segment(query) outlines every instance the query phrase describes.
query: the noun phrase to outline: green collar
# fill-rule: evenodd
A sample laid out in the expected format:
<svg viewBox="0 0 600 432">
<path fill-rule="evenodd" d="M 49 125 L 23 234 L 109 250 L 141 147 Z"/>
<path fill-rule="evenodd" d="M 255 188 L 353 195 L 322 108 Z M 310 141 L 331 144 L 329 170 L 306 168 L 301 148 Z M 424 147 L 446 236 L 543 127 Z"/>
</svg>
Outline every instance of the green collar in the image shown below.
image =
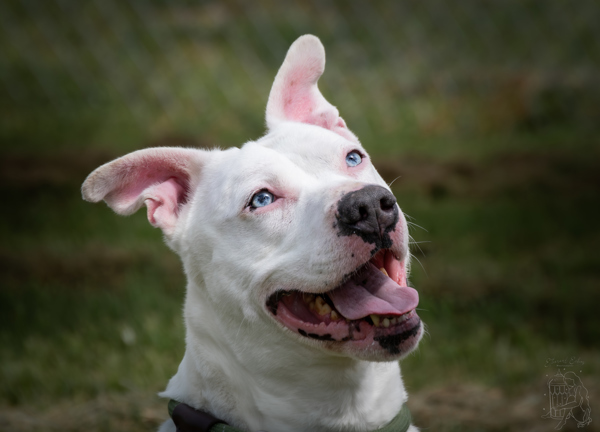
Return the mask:
<svg viewBox="0 0 600 432">
<path fill-rule="evenodd" d="M 392 421 L 385 426 L 372 432 L 406 432 L 409 428 L 411 426 L 412 420 L 409 408 L 406 404 L 403 404 L 402 408 Z"/>
<path fill-rule="evenodd" d="M 170 417 L 176 422 L 178 432 L 243 432 L 238 429 L 231 427 L 224 422 L 213 417 L 209 414 L 193 409 L 187 405 L 171 399 L 168 404 L 168 409 Z M 406 404 L 403 404 L 401 410 L 392 421 L 385 426 L 372 432 L 406 432 L 411 424 L 411 416 L 410 411 Z M 194 427 L 195 422 L 194 416 L 202 416 L 201 421 L 202 425 L 208 425 L 205 427 Z M 177 419 L 173 416 L 174 410 L 178 407 Z"/>
</svg>

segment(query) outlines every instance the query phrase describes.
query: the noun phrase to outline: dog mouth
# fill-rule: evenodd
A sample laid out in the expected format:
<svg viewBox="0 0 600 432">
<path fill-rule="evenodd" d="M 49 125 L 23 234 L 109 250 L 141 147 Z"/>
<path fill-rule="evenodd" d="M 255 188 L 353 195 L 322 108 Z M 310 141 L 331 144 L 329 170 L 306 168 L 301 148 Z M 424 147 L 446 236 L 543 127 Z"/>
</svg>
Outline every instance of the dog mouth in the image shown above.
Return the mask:
<svg viewBox="0 0 600 432">
<path fill-rule="evenodd" d="M 391 355 L 405 354 L 417 345 L 421 332 L 421 321 L 415 311 L 418 301 L 418 292 L 407 286 L 405 266 L 395 257 L 390 249 L 380 250 L 370 261 L 354 270 L 338 287 L 324 293 L 313 293 L 294 290 L 279 290 L 268 298 L 266 306 L 279 322 L 289 329 L 304 337 L 320 341 L 343 343 L 350 343 L 361 348 L 381 348 Z"/>
</svg>

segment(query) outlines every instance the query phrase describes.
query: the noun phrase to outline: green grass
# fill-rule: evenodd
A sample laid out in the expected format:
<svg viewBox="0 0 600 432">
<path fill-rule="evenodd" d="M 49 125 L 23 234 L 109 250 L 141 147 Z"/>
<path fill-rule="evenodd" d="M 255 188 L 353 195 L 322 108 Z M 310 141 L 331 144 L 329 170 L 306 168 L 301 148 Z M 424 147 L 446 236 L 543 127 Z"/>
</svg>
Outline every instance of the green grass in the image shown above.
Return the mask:
<svg viewBox="0 0 600 432">
<path fill-rule="evenodd" d="M 546 358 L 580 356 L 584 361 L 582 381 L 596 385 L 600 362 L 600 317 L 596 312 L 600 291 L 598 171 L 600 159 L 595 113 L 598 87 L 542 80 L 542 87 L 519 87 L 545 67 L 551 48 L 571 57 L 573 67 L 591 65 L 598 53 L 567 49 L 578 35 L 562 22 L 561 40 L 539 44 L 535 59 L 510 73 L 499 62 L 527 58 L 538 33 L 526 38 L 532 17 L 555 12 L 530 1 L 518 11 L 526 18 L 514 23 L 511 7 L 494 16 L 496 33 L 507 37 L 496 51 L 475 37 L 466 46 L 454 26 L 483 32 L 478 20 L 459 14 L 457 21 L 441 19 L 421 1 L 408 16 L 385 14 L 382 30 L 390 39 L 382 44 L 359 11 L 334 2 L 320 14 L 296 5 L 283 21 L 258 14 L 252 22 L 240 10 L 227 8 L 223 22 L 185 4 L 153 2 L 146 5 L 152 19 L 142 24 L 128 4 L 121 5 L 125 46 L 91 4 L 71 4 L 67 12 L 55 10 L 52 3 L 27 13 L 20 2 L 8 2 L 11 38 L 0 40 L 4 61 L 0 66 L 0 78 L 16 86 L 0 88 L 0 191 L 4 210 L 0 219 L 0 422 L 19 412 L 42 420 L 38 430 L 79 430 L 84 423 L 89 430 L 148 430 L 164 416 L 162 403 L 152 397 L 176 370 L 185 348 L 181 309 L 185 284 L 179 260 L 162 242 L 161 233 L 149 226 L 143 211 L 124 219 L 103 206 L 82 202 L 79 187 L 89 172 L 112 158 L 149 145 L 233 146 L 264 134 L 263 112 L 271 82 L 287 46 L 299 33 L 312 32 L 321 36 L 328 51 L 328 68 L 319 85 L 360 138 L 394 191 L 403 210 L 411 218 L 414 256 L 411 281 L 420 292 L 420 315 L 429 328 L 419 350 L 402 363 L 407 387 L 417 398 L 432 389 L 453 389 L 457 382 L 482 386 L 483 400 L 495 391 L 515 397 L 543 395 Z M 65 52 L 82 63 L 81 88 L 40 31 L 48 18 L 51 26 L 68 41 Z M 487 423 L 454 419 L 434 430 L 511 430 L 509 419 L 494 429 Z M 92 29 L 107 63 L 101 64 L 73 21 L 74 15 Z M 76 403 L 81 416 L 72 425 L 56 421 Z M 581 18 L 582 34 L 597 28 L 591 12 Z M 450 60 L 459 51 L 468 66 L 464 75 Z M 33 430 L 21 420 L 10 420 L 13 430 Z M 30 38 L 34 55 L 25 59 L 23 47 Z M 417 409 L 415 415 L 422 425 L 433 420 Z M 55 99 L 44 96 L 43 82 L 49 83 Z M 201 26 L 190 25 L 182 16 L 203 20 Z M 453 86 L 444 85 L 446 61 Z M 385 9 L 386 2 L 373 2 L 376 14 Z M 145 406 L 160 407 L 159 414 L 144 412 Z M 140 72 L 132 55 L 148 67 Z M 273 33 L 264 35 L 256 30 L 267 27 Z M 346 35 L 344 22 L 354 30 Z M 408 34 L 420 43 L 412 46 Z"/>
<path fill-rule="evenodd" d="M 408 359 L 409 367 L 424 368 L 447 376 L 445 368 L 439 369 L 440 359 L 463 366 L 468 376 L 508 390 L 538 379 L 535 371 L 547 356 L 560 356 L 555 351 L 562 353 L 595 350 L 600 324 L 592 306 L 598 301 L 598 283 L 600 260 L 593 251 L 600 238 L 600 233 L 594 225 L 599 206 L 595 184 L 597 153 L 581 154 L 565 146 L 559 151 L 529 152 L 522 154 L 509 150 L 500 157 L 491 152 L 486 159 L 469 164 L 436 163 L 441 178 L 427 178 L 423 181 L 413 178 L 399 179 L 395 191 L 402 207 L 421 228 L 413 226 L 412 237 L 419 243 L 413 251 L 420 262 L 413 262 L 412 282 L 420 289 L 422 316 L 429 323 L 430 335 L 416 360 Z M 498 351 L 513 357 L 508 364 Z M 439 355 L 429 364 L 428 352 Z M 418 373 L 415 382 L 424 383 L 430 376 L 421 381 Z M 432 166 L 421 166 L 422 170 L 431 170 Z"/>
<path fill-rule="evenodd" d="M 495 155 L 476 161 L 420 156 L 417 172 L 407 173 L 393 184 L 402 208 L 416 224 L 411 231 L 415 243 L 412 282 L 421 294 L 421 315 L 430 330 L 420 350 L 406 361 L 407 381 L 417 389 L 454 380 L 473 380 L 512 391 L 529 382 L 534 383 L 546 357 L 576 352 L 598 357 L 594 347 L 600 323 L 594 308 L 598 301 L 599 258 L 593 252 L 600 236 L 594 224 L 598 206 L 593 185 L 595 160 L 564 149 L 555 155 L 535 156 L 539 167 L 533 169 L 529 158 L 537 154 L 529 148 L 524 166 L 515 159 Z M 181 319 L 184 280 L 178 258 L 162 244 L 160 232 L 148 226 L 143 212 L 123 219 L 101 205 L 94 206 L 79 199 L 80 173 L 94 168 L 96 157 L 81 157 L 87 165 L 60 179 L 50 170 L 43 179 L 3 187 L 2 194 L 15 212 L 6 214 L 0 229 L 3 239 L 3 285 L 0 293 L 2 378 L 1 399 L 10 404 L 46 403 L 50 400 L 136 390 L 159 390 L 174 371 L 183 352 L 183 331 Z M 30 172 L 40 171 L 60 158 L 27 156 Z M 392 164 L 400 171 L 411 162 L 400 158 Z M 425 174 L 433 169 L 441 173 L 439 178 Z M 127 334 L 136 336 L 126 344 Z"/>
</svg>

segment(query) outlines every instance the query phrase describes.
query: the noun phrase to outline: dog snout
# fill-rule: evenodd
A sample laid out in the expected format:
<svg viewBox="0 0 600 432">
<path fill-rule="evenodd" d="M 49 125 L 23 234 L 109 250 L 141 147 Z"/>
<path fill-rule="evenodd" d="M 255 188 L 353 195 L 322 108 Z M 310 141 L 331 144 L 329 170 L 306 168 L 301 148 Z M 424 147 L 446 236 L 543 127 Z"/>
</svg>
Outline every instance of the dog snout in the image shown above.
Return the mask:
<svg viewBox="0 0 600 432">
<path fill-rule="evenodd" d="M 386 237 L 386 233 L 393 231 L 399 219 L 399 212 L 394 195 L 382 186 L 370 185 L 358 190 L 345 194 L 338 203 L 337 217 L 338 221 L 338 228 L 343 235 L 356 234 L 369 243 L 379 243 Z"/>
</svg>

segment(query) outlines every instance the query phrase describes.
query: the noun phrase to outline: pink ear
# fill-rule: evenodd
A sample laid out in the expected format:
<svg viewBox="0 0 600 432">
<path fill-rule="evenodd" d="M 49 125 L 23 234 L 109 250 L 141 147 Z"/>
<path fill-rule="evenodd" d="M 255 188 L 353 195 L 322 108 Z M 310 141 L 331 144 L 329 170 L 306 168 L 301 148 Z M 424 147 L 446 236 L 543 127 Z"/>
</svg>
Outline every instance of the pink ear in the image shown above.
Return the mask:
<svg viewBox="0 0 600 432">
<path fill-rule="evenodd" d="M 344 121 L 339 115 L 338 110 L 325 99 L 318 89 L 317 83 L 325 68 L 325 53 L 323 45 L 317 37 L 310 35 L 303 35 L 292 44 L 276 77 L 269 96 L 266 113 L 267 126 L 272 129 L 279 123 L 283 121 L 293 121 L 316 125 L 330 130 L 348 139 L 357 141 L 356 137 L 347 127 Z"/>
<path fill-rule="evenodd" d="M 82 187 L 82 193 L 85 200 L 93 202 L 104 200 L 115 212 L 125 215 L 133 213 L 146 203 L 150 223 L 154 226 L 161 228 L 166 235 L 170 235 L 174 232 L 181 206 L 187 202 L 189 189 L 193 178 L 196 178 L 201 167 L 206 153 L 200 150 L 164 147 L 162 148 L 153 148 L 137 151 L 101 166 L 89 175 Z"/>
</svg>

